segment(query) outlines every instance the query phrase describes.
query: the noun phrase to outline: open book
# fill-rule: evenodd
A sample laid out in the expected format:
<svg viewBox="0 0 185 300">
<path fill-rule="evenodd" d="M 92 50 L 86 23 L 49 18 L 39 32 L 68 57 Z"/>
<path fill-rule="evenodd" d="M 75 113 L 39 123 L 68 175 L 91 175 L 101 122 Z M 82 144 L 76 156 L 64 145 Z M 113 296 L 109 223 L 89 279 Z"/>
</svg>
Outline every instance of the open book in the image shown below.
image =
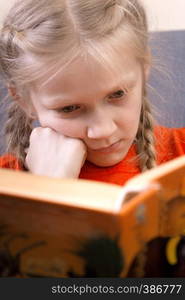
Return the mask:
<svg viewBox="0 0 185 300">
<path fill-rule="evenodd" d="M 0 171 L 0 277 L 7 277 L 185 277 L 185 155 L 144 173 L 130 180 L 122 187 L 116 185 L 78 179 L 62 180 L 38 176 L 24 172 L 18 172 L 2 169 Z"/>
</svg>

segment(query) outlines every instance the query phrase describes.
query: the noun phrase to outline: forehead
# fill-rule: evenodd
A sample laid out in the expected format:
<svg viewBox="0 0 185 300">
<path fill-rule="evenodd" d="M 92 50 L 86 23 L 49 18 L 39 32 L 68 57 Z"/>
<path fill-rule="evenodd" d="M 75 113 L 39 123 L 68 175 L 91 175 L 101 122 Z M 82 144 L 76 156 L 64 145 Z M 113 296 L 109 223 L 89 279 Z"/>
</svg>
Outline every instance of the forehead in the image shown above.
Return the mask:
<svg viewBox="0 0 185 300">
<path fill-rule="evenodd" d="M 82 93 L 91 94 L 97 92 L 95 91 L 110 89 L 119 84 L 124 83 L 126 84 L 132 81 L 136 80 L 140 67 L 139 63 L 135 57 L 130 53 L 124 53 L 124 55 L 113 61 L 111 61 L 106 65 L 98 61 L 92 57 L 85 58 L 81 57 L 76 58 L 73 62 L 64 66 L 59 66 L 53 71 L 49 71 L 41 80 L 36 83 L 35 87 L 39 93 L 45 93 L 48 95 L 63 93 L 78 94 Z"/>
</svg>

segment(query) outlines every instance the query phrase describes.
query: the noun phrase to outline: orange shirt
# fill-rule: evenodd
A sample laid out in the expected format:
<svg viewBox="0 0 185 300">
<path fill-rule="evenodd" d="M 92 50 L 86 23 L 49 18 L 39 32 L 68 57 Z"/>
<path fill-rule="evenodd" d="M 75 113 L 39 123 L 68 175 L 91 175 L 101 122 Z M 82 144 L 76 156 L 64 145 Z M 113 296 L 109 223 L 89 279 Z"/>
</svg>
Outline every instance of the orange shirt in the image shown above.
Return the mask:
<svg viewBox="0 0 185 300">
<path fill-rule="evenodd" d="M 82 169 L 79 177 L 82 179 L 94 180 L 99 181 L 121 185 L 125 184 L 125 182 L 134 176 L 140 173 L 139 168 L 137 164 L 133 159 L 136 155 L 136 146 L 132 145 L 127 154 L 125 158 L 119 163 L 114 166 L 108 167 L 98 167 L 86 161 Z M 158 165 L 168 161 L 172 159 L 185 154 L 185 128 L 179 128 L 175 129 L 158 126 L 155 129 L 156 144 L 157 162 Z M 6 155 L 0 157 L 0 168 L 9 168 L 17 170 L 24 170 L 24 168 L 21 164 L 16 158 L 11 155 Z"/>
</svg>

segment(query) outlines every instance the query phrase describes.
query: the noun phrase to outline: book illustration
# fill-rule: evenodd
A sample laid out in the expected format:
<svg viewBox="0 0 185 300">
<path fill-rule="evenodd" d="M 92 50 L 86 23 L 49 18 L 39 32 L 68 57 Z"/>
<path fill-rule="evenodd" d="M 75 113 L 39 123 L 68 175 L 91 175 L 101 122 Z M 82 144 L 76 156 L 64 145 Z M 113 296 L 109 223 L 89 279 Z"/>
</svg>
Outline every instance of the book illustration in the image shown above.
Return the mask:
<svg viewBox="0 0 185 300">
<path fill-rule="evenodd" d="M 41 246 L 47 247 L 47 245 L 44 241 L 40 241 L 21 249 L 14 255 L 11 253 L 10 246 L 11 241 L 18 239 L 28 239 L 28 235 L 22 234 L 12 236 L 5 234 L 6 237 L 0 245 L 0 277 L 17 277 L 21 278 L 42 277 L 57 277 L 63 275 L 63 277 L 120 277 L 124 267 L 124 258 L 121 249 L 118 244 L 118 239 L 112 240 L 105 236 L 89 239 L 78 245 L 80 247 L 75 250 L 73 254 L 82 258 L 84 262 L 84 267 L 83 274 L 74 273 L 73 269 L 68 269 L 62 267 L 61 263 L 64 258 L 58 256 L 58 259 L 54 259 L 48 263 L 46 259 L 43 260 L 41 256 L 37 258 L 33 258 L 33 252 L 32 255 L 32 259 L 29 258 L 26 264 L 28 269 L 22 270 L 23 259 L 22 254 L 26 252 Z M 132 263 L 127 274 L 127 277 L 156 277 L 183 277 L 184 275 L 185 258 L 184 254 L 185 244 L 185 237 L 179 237 L 167 238 L 158 238 L 151 241 L 145 245 L 145 248 L 138 253 Z M 157 264 L 153 263 L 157 260 Z"/>
<path fill-rule="evenodd" d="M 84 270 L 83 277 L 119 277 L 122 271 L 124 263 L 123 255 L 118 243 L 119 240 L 118 237 L 113 240 L 104 235 L 99 237 L 93 237 L 86 240 L 82 243 L 79 249 L 74 252 L 74 254 L 82 258 L 85 262 L 84 266 Z M 78 274 L 73 273 L 73 270 L 68 272 L 69 277 L 79 277 Z"/>
<path fill-rule="evenodd" d="M 27 239 L 28 237 L 27 235 L 23 233 L 23 234 L 12 235 L 10 234 L 6 231 L 7 229 L 5 225 L 1 225 L 0 228 L 0 277 L 22 277 L 26 276 L 22 274 L 21 267 L 21 257 L 23 253 L 29 251 L 34 248 L 39 247 L 44 245 L 45 243 L 44 241 L 40 241 L 23 248 L 13 255 L 10 248 L 12 242 L 16 239 Z"/>
<path fill-rule="evenodd" d="M 181 157 L 137 176 L 128 182 L 124 187 L 96 182 L 81 180 L 67 180 L 53 179 L 20 172 L 5 170 L 0 170 L 0 256 L 2 257 L 0 271 L 1 276 L 50 277 L 185 277 L 185 157 Z"/>
</svg>

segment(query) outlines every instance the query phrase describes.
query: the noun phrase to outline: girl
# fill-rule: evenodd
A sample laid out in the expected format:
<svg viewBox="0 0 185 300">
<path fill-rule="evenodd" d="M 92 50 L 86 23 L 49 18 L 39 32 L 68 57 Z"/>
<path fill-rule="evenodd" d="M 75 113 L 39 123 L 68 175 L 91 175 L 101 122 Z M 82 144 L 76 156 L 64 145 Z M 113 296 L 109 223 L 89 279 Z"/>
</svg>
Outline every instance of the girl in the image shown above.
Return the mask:
<svg viewBox="0 0 185 300">
<path fill-rule="evenodd" d="M 151 64 L 151 59 L 148 43 L 147 22 L 144 10 L 139 0 L 42 0 L 38 1 L 30 0 L 19 0 L 11 10 L 5 21 L 0 35 L 1 71 L 8 88 L 12 101 L 9 107 L 6 131 L 8 150 L 8 154 L 3 156 L 0 161 L 1 167 L 22 170 L 26 169 L 35 174 L 64 178 L 82 178 L 103 181 L 122 185 L 129 179 L 137 174 L 185 153 L 185 129 L 169 129 L 154 125 L 146 90 L 147 81 Z M 33 120 L 39 121 L 40 126 L 33 128 Z"/>
</svg>

